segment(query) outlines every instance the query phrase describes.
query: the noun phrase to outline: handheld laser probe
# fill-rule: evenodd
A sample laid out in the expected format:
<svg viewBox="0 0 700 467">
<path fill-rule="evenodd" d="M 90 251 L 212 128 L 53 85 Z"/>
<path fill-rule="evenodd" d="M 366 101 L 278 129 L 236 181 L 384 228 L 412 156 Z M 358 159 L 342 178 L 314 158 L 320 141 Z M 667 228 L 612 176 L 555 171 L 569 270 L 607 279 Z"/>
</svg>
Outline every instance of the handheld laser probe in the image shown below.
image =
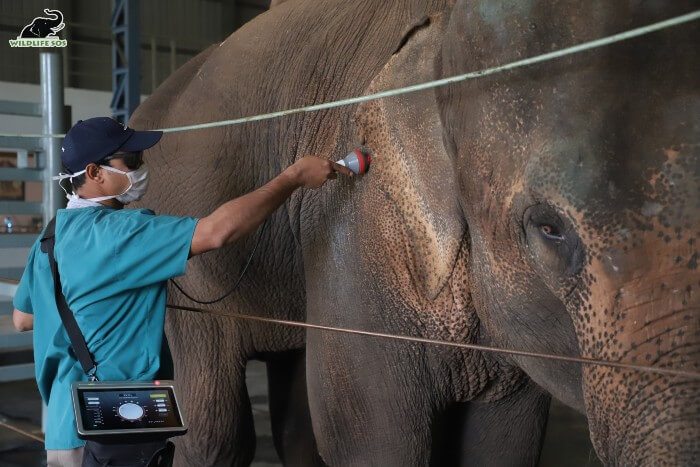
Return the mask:
<svg viewBox="0 0 700 467">
<path fill-rule="evenodd" d="M 344 158 L 335 163 L 348 168 L 357 175 L 365 173 L 369 168 L 371 160 L 371 156 L 364 154 L 358 150 L 353 150 Z"/>
</svg>

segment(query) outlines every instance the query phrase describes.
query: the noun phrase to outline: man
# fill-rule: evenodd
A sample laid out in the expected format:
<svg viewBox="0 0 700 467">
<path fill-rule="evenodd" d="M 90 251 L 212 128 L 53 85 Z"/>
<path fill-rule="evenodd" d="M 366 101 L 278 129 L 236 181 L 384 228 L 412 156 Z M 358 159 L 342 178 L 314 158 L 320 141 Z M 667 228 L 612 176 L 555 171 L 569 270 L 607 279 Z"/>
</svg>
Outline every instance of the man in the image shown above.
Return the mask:
<svg viewBox="0 0 700 467">
<path fill-rule="evenodd" d="M 156 145 L 163 133 L 134 131 L 109 118 L 95 118 L 78 122 L 66 135 L 62 149 L 62 160 L 67 173 L 57 178 L 70 179 L 73 189 L 67 208 L 57 212 L 55 254 L 64 294 L 97 364 L 97 375 L 100 380 L 151 380 L 167 376 L 159 373 L 162 355 L 168 354 L 163 338 L 167 280 L 185 273 L 188 258 L 231 243 L 253 231 L 299 187 L 317 188 L 340 172 L 351 177 L 353 172 L 332 162 L 311 156 L 302 158 L 261 188 L 224 204 L 205 218 L 157 216 L 150 210 L 123 210 L 124 205 L 141 198 L 147 189 L 148 174 L 142 159 L 142 151 Z M 13 322 L 19 331 L 34 329 L 34 351 L 37 381 L 41 395 L 48 406 L 45 446 L 49 466 L 80 465 L 84 442 L 78 439 L 69 388 L 72 382 L 88 380 L 73 352 L 57 311 L 48 256 L 41 251 L 37 240 L 30 252 L 25 270 L 14 298 Z"/>
</svg>

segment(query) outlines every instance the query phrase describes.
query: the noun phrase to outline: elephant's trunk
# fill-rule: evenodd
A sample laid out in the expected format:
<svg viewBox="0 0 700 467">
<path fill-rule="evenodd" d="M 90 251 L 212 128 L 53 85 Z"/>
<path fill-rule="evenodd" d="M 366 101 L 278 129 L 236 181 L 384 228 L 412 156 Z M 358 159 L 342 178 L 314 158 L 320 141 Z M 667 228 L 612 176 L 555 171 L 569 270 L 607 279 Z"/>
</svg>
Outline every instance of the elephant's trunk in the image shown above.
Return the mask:
<svg viewBox="0 0 700 467">
<path fill-rule="evenodd" d="M 645 251 L 635 251 L 624 254 L 621 250 L 608 249 L 593 264 L 599 267 L 592 290 L 596 304 L 587 321 L 590 340 L 582 344 L 585 354 L 601 359 L 634 363 L 648 366 L 697 372 L 700 368 L 700 293 L 697 273 L 683 261 L 683 254 L 691 251 L 686 243 L 649 238 L 645 238 Z M 584 390 L 591 434 L 598 453 L 608 465 L 697 465 L 700 460 L 700 379 L 599 367 L 584 368 Z"/>
<path fill-rule="evenodd" d="M 63 23 L 63 17 L 62 13 L 58 10 L 45 9 L 44 12 L 51 17 L 48 18 L 47 26 L 50 28 L 55 28 L 59 26 L 59 25 Z"/>
</svg>

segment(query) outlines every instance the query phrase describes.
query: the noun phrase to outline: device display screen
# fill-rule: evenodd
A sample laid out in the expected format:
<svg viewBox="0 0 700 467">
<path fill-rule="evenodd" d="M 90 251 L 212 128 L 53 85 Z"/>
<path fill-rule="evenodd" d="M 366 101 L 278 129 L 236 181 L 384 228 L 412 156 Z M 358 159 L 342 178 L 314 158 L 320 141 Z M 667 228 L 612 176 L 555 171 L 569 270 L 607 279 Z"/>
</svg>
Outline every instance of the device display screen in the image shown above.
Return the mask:
<svg viewBox="0 0 700 467">
<path fill-rule="evenodd" d="M 152 428 L 176 428 L 182 426 L 171 388 L 166 387 L 155 389 L 79 389 L 78 394 L 83 426 L 86 430 L 110 430 Z"/>
</svg>

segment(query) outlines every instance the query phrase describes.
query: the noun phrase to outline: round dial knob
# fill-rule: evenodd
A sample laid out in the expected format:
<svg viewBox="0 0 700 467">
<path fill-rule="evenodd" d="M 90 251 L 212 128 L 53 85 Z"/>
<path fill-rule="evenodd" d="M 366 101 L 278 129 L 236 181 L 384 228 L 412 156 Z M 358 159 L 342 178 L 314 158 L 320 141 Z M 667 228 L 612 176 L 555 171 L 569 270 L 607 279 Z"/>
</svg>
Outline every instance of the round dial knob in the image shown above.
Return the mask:
<svg viewBox="0 0 700 467">
<path fill-rule="evenodd" d="M 125 403 L 118 408 L 118 412 L 119 416 L 125 419 L 130 421 L 137 420 L 143 417 L 144 413 L 144 409 L 140 406 L 136 404 L 132 403 Z"/>
</svg>

